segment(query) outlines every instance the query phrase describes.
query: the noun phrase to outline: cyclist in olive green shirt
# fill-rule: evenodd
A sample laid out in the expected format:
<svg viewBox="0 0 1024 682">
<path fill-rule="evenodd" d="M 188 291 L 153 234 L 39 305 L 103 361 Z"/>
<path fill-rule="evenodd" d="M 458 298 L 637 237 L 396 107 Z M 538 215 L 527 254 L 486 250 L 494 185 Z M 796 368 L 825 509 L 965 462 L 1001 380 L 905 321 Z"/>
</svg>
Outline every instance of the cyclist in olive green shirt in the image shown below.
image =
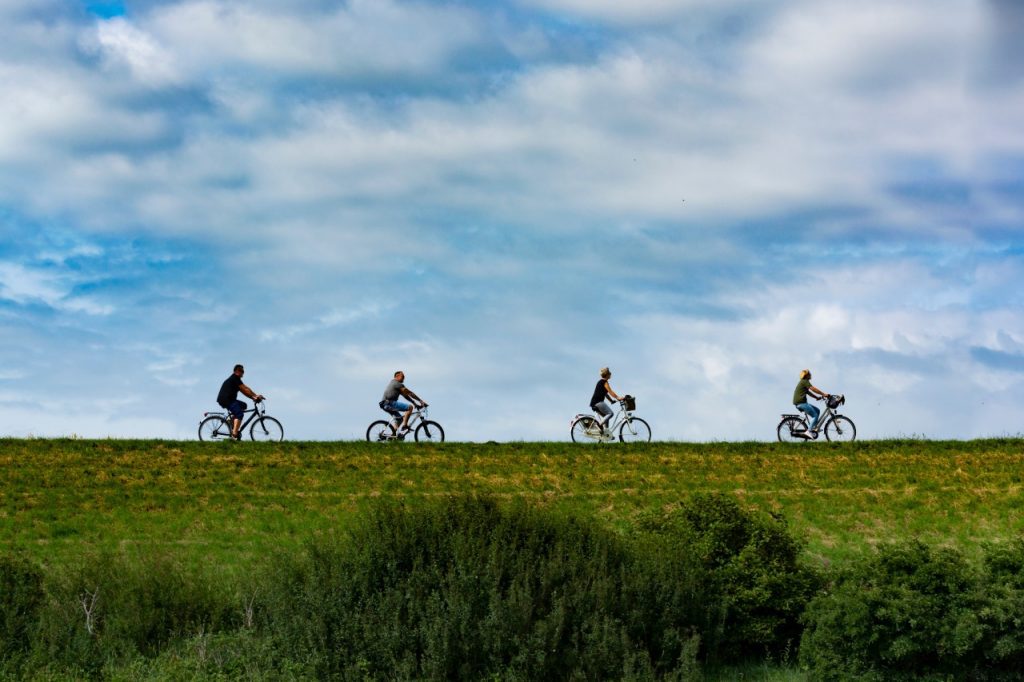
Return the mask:
<svg viewBox="0 0 1024 682">
<path fill-rule="evenodd" d="M 808 403 L 807 398 L 808 394 L 824 399 L 829 395 L 811 384 L 811 372 L 807 369 L 803 369 L 800 374 L 800 380 L 797 385 L 793 397 L 793 404 L 801 411 L 813 418 L 809 428 L 809 433 L 802 437 L 809 438 L 816 438 L 817 436 L 815 429 L 818 423 L 820 415 L 820 410 L 815 406 Z"/>
</svg>

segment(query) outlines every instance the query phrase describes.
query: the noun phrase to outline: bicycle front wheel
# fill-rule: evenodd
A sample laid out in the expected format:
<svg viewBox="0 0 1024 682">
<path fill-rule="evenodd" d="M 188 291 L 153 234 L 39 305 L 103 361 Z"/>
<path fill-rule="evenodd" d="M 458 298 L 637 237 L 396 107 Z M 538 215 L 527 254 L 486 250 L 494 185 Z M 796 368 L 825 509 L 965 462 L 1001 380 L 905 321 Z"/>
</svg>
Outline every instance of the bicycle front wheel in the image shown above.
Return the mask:
<svg viewBox="0 0 1024 682">
<path fill-rule="evenodd" d="M 844 416 L 835 416 L 826 424 L 824 430 L 826 438 L 830 441 L 841 442 L 851 442 L 855 440 L 856 436 L 856 428 L 852 420 Z"/>
<path fill-rule="evenodd" d="M 394 437 L 395 431 L 390 421 L 380 420 L 371 423 L 367 430 L 366 436 L 367 442 L 385 442 Z"/>
<path fill-rule="evenodd" d="M 781 420 L 777 428 L 777 434 L 779 442 L 806 442 L 807 438 L 803 436 L 807 433 L 806 425 L 802 420 L 797 417 L 786 417 Z"/>
<path fill-rule="evenodd" d="M 199 426 L 198 433 L 200 441 L 209 441 L 213 442 L 226 440 L 230 438 L 231 431 L 231 427 L 228 421 L 218 416 L 209 416 L 202 421 Z"/>
<path fill-rule="evenodd" d="M 586 416 L 582 416 L 572 423 L 570 431 L 573 442 L 580 443 L 595 443 L 600 441 L 601 437 L 601 427 L 597 420 L 592 417 Z"/>
<path fill-rule="evenodd" d="M 443 429 L 440 424 L 434 421 L 424 421 L 415 430 L 414 434 L 416 442 L 443 442 L 445 437 Z"/>
<path fill-rule="evenodd" d="M 276 419 L 272 417 L 264 416 L 255 421 L 250 430 L 250 438 L 254 441 L 263 441 L 278 442 L 283 440 L 283 428 L 280 422 Z"/>
<path fill-rule="evenodd" d="M 633 417 L 629 417 L 621 426 L 619 432 L 619 437 L 621 442 L 649 442 L 651 439 L 651 430 L 647 422 L 641 418 Z"/>
</svg>

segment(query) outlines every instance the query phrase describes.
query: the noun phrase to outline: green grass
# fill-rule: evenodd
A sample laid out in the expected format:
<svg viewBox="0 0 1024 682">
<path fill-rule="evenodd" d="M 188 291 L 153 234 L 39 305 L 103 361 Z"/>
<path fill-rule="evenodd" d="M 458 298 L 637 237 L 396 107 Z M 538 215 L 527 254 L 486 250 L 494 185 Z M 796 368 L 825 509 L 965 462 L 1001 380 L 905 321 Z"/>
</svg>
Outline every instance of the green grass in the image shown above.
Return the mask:
<svg viewBox="0 0 1024 682">
<path fill-rule="evenodd" d="M 312 535 L 342 524 L 367 503 L 381 497 L 421 498 L 467 493 L 526 498 L 544 506 L 586 514 L 626 533 L 642 514 L 656 513 L 695 492 L 722 491 L 754 507 L 781 513 L 808 541 L 810 555 L 835 562 L 864 552 L 875 543 L 909 537 L 958 546 L 970 555 L 985 542 L 1006 540 L 1024 531 L 1024 441 L 1013 439 L 943 442 L 917 440 L 868 442 L 840 445 L 816 444 L 735 443 L 578 446 L 568 443 L 450 444 L 390 444 L 299 442 L 275 444 L 100 440 L 22 440 L 0 439 L 0 549 L 18 549 L 47 562 L 59 562 L 98 550 L 147 551 L 158 548 L 231 570 L 244 570 L 274 550 L 300 545 Z"/>
</svg>

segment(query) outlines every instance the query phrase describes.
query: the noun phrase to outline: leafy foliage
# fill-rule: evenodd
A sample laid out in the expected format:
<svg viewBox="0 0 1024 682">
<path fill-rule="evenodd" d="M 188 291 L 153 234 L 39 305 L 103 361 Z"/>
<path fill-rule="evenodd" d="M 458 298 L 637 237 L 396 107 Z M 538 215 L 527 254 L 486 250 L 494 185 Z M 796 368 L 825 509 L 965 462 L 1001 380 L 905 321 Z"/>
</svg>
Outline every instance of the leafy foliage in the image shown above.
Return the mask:
<svg viewBox="0 0 1024 682">
<path fill-rule="evenodd" d="M 1005 547 L 990 547 L 980 568 L 967 561 L 958 550 L 911 542 L 885 546 L 875 555 L 838 574 L 833 588 L 810 603 L 800 653 L 802 661 L 817 679 L 885 679 L 933 677 L 937 679 L 1018 679 L 1024 660 L 1024 638 L 1020 635 L 1024 617 L 1024 545 L 1019 541 Z"/>
<path fill-rule="evenodd" d="M 654 546 L 641 555 L 653 559 L 676 573 L 672 580 L 664 581 L 674 589 L 686 589 L 692 592 L 689 601 L 673 595 L 669 603 L 696 605 L 697 613 L 674 615 L 674 620 L 691 622 L 700 634 L 707 660 L 714 662 L 766 657 L 778 660 L 785 658 L 798 642 L 801 630 L 800 618 L 806 605 L 821 587 L 821 576 L 802 559 L 803 545 L 793 534 L 782 517 L 744 509 L 733 498 L 720 494 L 694 496 L 679 505 L 675 513 L 646 521 L 642 526 L 654 538 Z"/>
<path fill-rule="evenodd" d="M 37 632 L 41 612 L 45 597 L 42 572 L 24 557 L 13 555 L 0 556 L 0 662 L 4 662 L 9 667 L 18 663 L 23 654 L 30 649 Z"/>
<path fill-rule="evenodd" d="M 495 675 L 516 679 L 565 679 L 576 676 L 600 679 L 652 674 L 653 662 L 645 641 L 631 637 L 624 585 L 633 585 L 632 560 L 623 542 L 587 522 L 543 513 L 519 503 L 506 510 L 489 499 L 459 498 L 413 507 L 398 503 L 384 504 L 373 511 L 343 539 L 310 545 L 305 559 L 282 570 L 266 615 L 266 625 L 293 659 L 310 661 L 317 676 L 396 675 L 403 678 L 474 679 Z"/>
</svg>

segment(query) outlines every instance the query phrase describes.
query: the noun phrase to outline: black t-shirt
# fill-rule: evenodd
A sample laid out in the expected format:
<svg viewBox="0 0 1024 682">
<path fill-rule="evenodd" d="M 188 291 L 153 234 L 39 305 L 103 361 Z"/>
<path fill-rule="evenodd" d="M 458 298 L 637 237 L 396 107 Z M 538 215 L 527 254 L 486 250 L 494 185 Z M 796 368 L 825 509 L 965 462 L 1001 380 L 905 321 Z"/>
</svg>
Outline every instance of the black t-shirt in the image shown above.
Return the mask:
<svg viewBox="0 0 1024 682">
<path fill-rule="evenodd" d="M 241 377 L 235 374 L 231 374 L 223 383 L 218 394 L 217 401 L 219 405 L 226 408 L 237 399 L 238 393 L 243 382 Z"/>
<path fill-rule="evenodd" d="M 598 403 L 604 402 L 608 395 L 607 384 L 607 380 L 602 378 L 598 381 L 592 398 L 589 404 L 592 406 Z"/>
</svg>

